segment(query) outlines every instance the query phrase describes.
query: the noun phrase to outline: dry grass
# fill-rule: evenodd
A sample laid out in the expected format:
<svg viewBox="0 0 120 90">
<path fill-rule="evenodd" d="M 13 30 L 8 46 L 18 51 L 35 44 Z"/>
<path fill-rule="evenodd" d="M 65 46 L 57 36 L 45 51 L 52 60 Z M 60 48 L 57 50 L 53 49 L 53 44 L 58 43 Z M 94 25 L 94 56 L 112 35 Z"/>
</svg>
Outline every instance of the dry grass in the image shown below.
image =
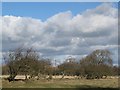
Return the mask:
<svg viewBox="0 0 120 90">
<path fill-rule="evenodd" d="M 58 79 L 48 80 L 50 81 L 46 80 L 30 80 L 25 82 L 23 81 L 19 81 L 9 82 L 6 80 L 2 80 L 3 89 L 4 88 L 95 88 L 99 87 L 104 88 L 118 88 L 118 78 L 116 78 L 102 79 L 96 80 L 98 79 L 94 80 L 78 79 L 74 79 L 70 78 L 72 79 L 61 79 L 63 80 Z M 22 75 L 21 77 L 23 78 Z"/>
</svg>

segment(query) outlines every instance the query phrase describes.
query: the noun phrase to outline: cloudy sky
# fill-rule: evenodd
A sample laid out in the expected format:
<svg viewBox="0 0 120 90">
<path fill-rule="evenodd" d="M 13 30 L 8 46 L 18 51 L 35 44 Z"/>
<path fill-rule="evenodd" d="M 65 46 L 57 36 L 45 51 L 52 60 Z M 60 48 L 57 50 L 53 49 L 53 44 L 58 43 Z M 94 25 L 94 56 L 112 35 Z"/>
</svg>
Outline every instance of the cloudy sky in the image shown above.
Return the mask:
<svg viewBox="0 0 120 90">
<path fill-rule="evenodd" d="M 69 56 L 78 57 L 80 58 L 85 56 L 97 49 L 107 49 L 111 51 L 112 53 L 112 57 L 114 61 L 114 64 L 117 64 L 118 58 L 118 50 L 117 46 L 118 40 L 118 32 L 117 11 L 118 13 L 117 7 L 117 3 L 81 3 L 64 3 L 54 3 L 50 2 L 52 3 L 3 3 L 2 25 L 2 42 L 3 48 L 2 52 L 6 52 L 10 50 L 20 46 L 28 47 L 33 47 L 39 52 L 41 56 L 46 57 L 54 58 L 60 61 Z"/>
</svg>

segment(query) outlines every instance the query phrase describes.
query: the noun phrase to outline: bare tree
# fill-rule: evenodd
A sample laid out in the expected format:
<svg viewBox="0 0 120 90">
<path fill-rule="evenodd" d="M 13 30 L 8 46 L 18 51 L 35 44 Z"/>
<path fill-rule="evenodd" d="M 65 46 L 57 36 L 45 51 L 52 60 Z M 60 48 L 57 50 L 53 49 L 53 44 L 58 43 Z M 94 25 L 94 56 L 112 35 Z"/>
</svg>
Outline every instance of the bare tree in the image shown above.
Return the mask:
<svg viewBox="0 0 120 90">
<path fill-rule="evenodd" d="M 35 70 L 38 70 L 38 65 L 39 67 L 38 62 L 39 56 L 37 52 L 36 52 L 31 48 L 26 49 L 20 48 L 18 48 L 14 50 L 9 52 L 5 55 L 4 54 L 4 58 L 5 62 L 9 69 L 9 72 L 10 76 L 8 78 L 9 81 L 14 81 L 14 79 L 19 72 L 21 72 L 25 74 L 27 80 L 27 74 L 34 75 L 32 74 L 36 74 L 34 73 L 38 71 Z"/>
<path fill-rule="evenodd" d="M 61 63 L 63 64 L 58 65 L 58 68 L 62 75 L 62 78 L 60 79 L 63 79 L 65 75 L 76 75 L 76 73 L 78 69 L 78 62 L 76 62 L 76 59 L 71 57 L 68 58 L 64 61 L 66 62 Z"/>
<path fill-rule="evenodd" d="M 9 69 L 9 72 L 10 76 L 8 78 L 9 81 L 14 81 L 14 79 L 19 71 L 21 67 L 20 64 L 19 64 L 22 59 L 22 48 L 19 48 L 13 51 L 11 51 L 4 55 L 4 58 L 5 62 Z"/>
<path fill-rule="evenodd" d="M 96 50 L 94 51 L 90 54 L 81 60 L 80 61 L 80 65 L 81 71 L 79 71 L 83 74 L 85 74 L 83 75 L 88 77 L 86 78 L 92 78 L 90 79 L 95 78 L 100 78 L 104 75 L 108 75 L 112 74 L 112 68 L 111 70 L 112 66 L 112 62 L 111 55 L 110 51 L 106 50 Z"/>
</svg>

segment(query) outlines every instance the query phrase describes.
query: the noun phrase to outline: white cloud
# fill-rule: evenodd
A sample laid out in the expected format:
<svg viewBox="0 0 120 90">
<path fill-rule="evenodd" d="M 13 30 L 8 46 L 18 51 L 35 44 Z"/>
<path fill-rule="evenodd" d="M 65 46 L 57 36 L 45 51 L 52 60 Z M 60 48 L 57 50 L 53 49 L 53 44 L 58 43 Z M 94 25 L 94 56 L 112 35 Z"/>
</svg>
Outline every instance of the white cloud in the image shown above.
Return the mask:
<svg viewBox="0 0 120 90">
<path fill-rule="evenodd" d="M 7 16 L 3 16 L 2 19 L 2 33 L 3 37 L 2 41 L 3 47 L 3 51 L 7 51 L 16 47 L 21 46 L 19 45 L 31 46 L 35 47 L 37 50 L 41 52 L 41 55 L 54 55 L 85 55 L 91 52 L 92 50 L 97 49 L 108 49 L 114 52 L 118 48 L 114 48 L 117 44 L 118 33 L 117 24 L 117 9 L 113 7 L 111 3 L 104 3 L 99 6 L 93 9 L 90 9 L 85 11 L 81 14 L 77 14 L 76 16 L 73 15 L 71 11 L 67 11 L 58 13 L 59 14 L 54 15 L 43 22 L 39 19 L 36 19 L 27 17 Z"/>
</svg>

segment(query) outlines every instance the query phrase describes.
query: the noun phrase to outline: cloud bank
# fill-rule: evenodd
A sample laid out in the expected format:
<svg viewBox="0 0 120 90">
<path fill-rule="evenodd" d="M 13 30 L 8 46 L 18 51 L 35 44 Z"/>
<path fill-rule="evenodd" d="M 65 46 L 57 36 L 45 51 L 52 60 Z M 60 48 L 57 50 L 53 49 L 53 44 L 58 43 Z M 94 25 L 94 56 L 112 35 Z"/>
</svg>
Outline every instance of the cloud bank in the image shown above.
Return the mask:
<svg viewBox="0 0 120 90">
<path fill-rule="evenodd" d="M 115 57 L 114 62 L 115 63 L 117 63 L 117 47 L 118 39 L 117 41 L 118 35 L 118 31 L 117 26 L 118 28 L 117 15 L 117 8 L 115 8 L 109 3 L 104 3 L 99 6 L 93 9 L 89 9 L 85 11 L 81 14 L 78 13 L 78 14 L 74 16 L 71 11 L 67 11 L 58 13 L 49 18 L 44 21 L 41 20 L 28 17 L 10 16 L 2 16 L 2 37 L 3 52 L 5 52 L 11 49 L 13 49 L 21 45 L 32 47 L 39 51 L 41 55 L 46 56 L 58 56 L 58 58 L 61 54 L 63 56 L 70 55 L 78 55 L 83 56 L 88 54 L 92 51 L 98 49 L 108 49 L 113 53 L 113 57 Z"/>
</svg>

